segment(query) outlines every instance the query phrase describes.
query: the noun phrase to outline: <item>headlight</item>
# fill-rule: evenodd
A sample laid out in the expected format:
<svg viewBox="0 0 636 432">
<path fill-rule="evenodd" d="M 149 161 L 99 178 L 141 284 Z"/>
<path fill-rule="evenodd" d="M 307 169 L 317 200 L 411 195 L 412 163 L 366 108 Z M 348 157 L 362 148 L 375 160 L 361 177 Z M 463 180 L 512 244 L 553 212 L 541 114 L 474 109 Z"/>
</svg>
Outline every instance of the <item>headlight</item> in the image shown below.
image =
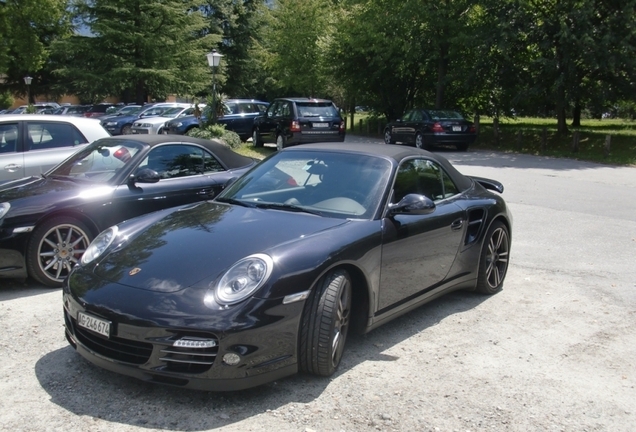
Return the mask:
<svg viewBox="0 0 636 432">
<path fill-rule="evenodd" d="M 183 126 L 183 123 L 181 122 L 179 122 L 175 124 L 175 127 L 179 128 L 179 127 Z"/>
<path fill-rule="evenodd" d="M 0 219 L 5 216 L 8 212 L 10 208 L 10 204 L 8 203 L 0 203 Z"/>
<path fill-rule="evenodd" d="M 86 250 L 82 256 L 81 260 L 81 264 L 86 265 L 98 258 L 110 245 L 116 237 L 118 232 L 118 226 L 114 226 L 107 229 L 97 236 L 91 243 Z"/>
<path fill-rule="evenodd" d="M 142 122 L 141 127 L 145 128 L 149 128 L 152 127 L 152 124 L 148 123 L 143 123 Z"/>
<path fill-rule="evenodd" d="M 268 255 L 262 254 L 256 254 L 247 257 L 237 262 L 225 273 L 216 286 L 215 292 L 218 303 L 229 305 L 237 303 L 245 299 L 251 295 L 266 282 L 271 274 L 273 267 L 273 260 Z"/>
<path fill-rule="evenodd" d="M 117 122 L 108 122 L 107 121 L 106 126 L 116 126 L 117 124 Z"/>
</svg>

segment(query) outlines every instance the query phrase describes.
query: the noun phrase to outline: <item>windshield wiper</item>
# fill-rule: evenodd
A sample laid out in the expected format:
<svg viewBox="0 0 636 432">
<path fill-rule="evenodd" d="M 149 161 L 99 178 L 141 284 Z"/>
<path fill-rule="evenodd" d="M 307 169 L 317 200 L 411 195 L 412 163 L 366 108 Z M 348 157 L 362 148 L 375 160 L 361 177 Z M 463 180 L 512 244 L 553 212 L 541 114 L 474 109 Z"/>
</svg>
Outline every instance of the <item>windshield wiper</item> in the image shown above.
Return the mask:
<svg viewBox="0 0 636 432">
<path fill-rule="evenodd" d="M 226 203 L 233 204 L 245 207 L 251 207 L 253 208 L 255 206 L 250 203 L 232 198 L 220 197 L 221 198 L 216 198 L 215 201 L 220 202 Z"/>
<path fill-rule="evenodd" d="M 319 216 L 323 216 L 320 212 L 314 211 L 301 206 L 291 204 L 277 203 L 258 203 L 259 202 L 255 203 L 256 208 L 272 209 L 307 213 Z"/>
</svg>

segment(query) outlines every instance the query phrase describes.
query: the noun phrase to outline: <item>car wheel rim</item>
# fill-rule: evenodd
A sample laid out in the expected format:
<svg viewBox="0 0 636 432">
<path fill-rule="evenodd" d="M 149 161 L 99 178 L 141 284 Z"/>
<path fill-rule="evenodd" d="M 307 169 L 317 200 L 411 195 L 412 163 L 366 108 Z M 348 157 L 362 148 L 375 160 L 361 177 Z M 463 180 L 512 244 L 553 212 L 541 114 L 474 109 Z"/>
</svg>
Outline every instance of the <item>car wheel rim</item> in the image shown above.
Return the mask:
<svg viewBox="0 0 636 432">
<path fill-rule="evenodd" d="M 508 263 L 508 237 L 506 231 L 502 228 L 497 228 L 492 234 L 489 240 L 486 261 L 486 278 L 487 282 L 491 288 L 498 288 L 504 278 Z"/>
<path fill-rule="evenodd" d="M 123 126 L 122 133 L 123 135 L 132 134 L 132 131 L 130 126 L 125 126 L 124 128 Z"/>
<path fill-rule="evenodd" d="M 417 134 L 415 142 L 415 146 L 420 149 L 424 148 L 423 147 L 422 136 Z"/>
<path fill-rule="evenodd" d="M 348 281 L 343 287 L 339 296 L 337 306 L 332 343 L 332 364 L 334 367 L 338 365 L 343 353 L 347 333 L 350 319 L 351 289 Z"/>
<path fill-rule="evenodd" d="M 386 131 L 384 136 L 385 144 L 390 144 L 391 142 L 391 133 L 388 131 Z"/>
<path fill-rule="evenodd" d="M 78 262 L 88 246 L 89 242 L 87 234 L 76 226 L 68 224 L 56 226 L 49 230 L 42 239 L 38 247 L 38 263 L 42 271 L 47 277 L 56 282 L 62 282 L 64 278 L 68 275 L 73 266 Z"/>
</svg>

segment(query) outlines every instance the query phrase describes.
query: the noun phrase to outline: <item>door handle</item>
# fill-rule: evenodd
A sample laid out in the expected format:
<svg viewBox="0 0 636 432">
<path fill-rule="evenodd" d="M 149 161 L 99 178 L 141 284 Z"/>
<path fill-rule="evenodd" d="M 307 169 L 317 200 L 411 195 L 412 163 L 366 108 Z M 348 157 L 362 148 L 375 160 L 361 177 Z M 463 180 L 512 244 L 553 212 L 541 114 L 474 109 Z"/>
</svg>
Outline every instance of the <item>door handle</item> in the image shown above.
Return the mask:
<svg viewBox="0 0 636 432">
<path fill-rule="evenodd" d="M 454 230 L 458 230 L 462 228 L 464 221 L 463 219 L 458 219 L 454 221 L 453 221 L 451 225 L 451 229 Z"/>
<path fill-rule="evenodd" d="M 22 165 L 13 164 L 9 164 L 4 167 L 5 170 L 9 172 L 14 172 L 22 168 Z"/>
</svg>

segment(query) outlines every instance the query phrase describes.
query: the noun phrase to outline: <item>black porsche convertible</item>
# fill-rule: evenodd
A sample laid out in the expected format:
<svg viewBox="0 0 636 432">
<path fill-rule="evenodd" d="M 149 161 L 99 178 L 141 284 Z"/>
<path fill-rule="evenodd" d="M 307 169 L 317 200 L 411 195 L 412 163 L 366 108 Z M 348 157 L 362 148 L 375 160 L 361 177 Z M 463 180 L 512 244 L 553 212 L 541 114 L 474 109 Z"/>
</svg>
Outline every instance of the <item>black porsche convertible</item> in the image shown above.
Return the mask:
<svg viewBox="0 0 636 432">
<path fill-rule="evenodd" d="M 461 175 L 445 158 L 408 146 L 340 144 L 313 144 L 289 148 L 271 155 L 229 186 L 213 200 L 158 211 L 108 228 L 92 242 L 64 284 L 63 301 L 67 341 L 85 358 L 103 368 L 151 382 L 196 389 L 223 391 L 254 387 L 301 371 L 322 376 L 332 375 L 341 361 L 349 331 L 366 332 L 443 294 L 462 289 L 491 295 L 501 290 L 509 263 L 512 218 L 502 197 L 503 187 L 498 181 Z"/>
<path fill-rule="evenodd" d="M 94 237 L 109 226 L 133 217 L 170 207 L 210 199 L 220 192 L 229 180 L 242 174 L 256 162 L 252 159 L 240 155 L 223 143 L 182 136 L 127 135 L 100 139 L 81 149 L 45 174 L 11 181 L 0 184 L 0 278 L 24 278 L 30 276 L 41 283 L 53 287 L 59 287 Z"/>
</svg>

